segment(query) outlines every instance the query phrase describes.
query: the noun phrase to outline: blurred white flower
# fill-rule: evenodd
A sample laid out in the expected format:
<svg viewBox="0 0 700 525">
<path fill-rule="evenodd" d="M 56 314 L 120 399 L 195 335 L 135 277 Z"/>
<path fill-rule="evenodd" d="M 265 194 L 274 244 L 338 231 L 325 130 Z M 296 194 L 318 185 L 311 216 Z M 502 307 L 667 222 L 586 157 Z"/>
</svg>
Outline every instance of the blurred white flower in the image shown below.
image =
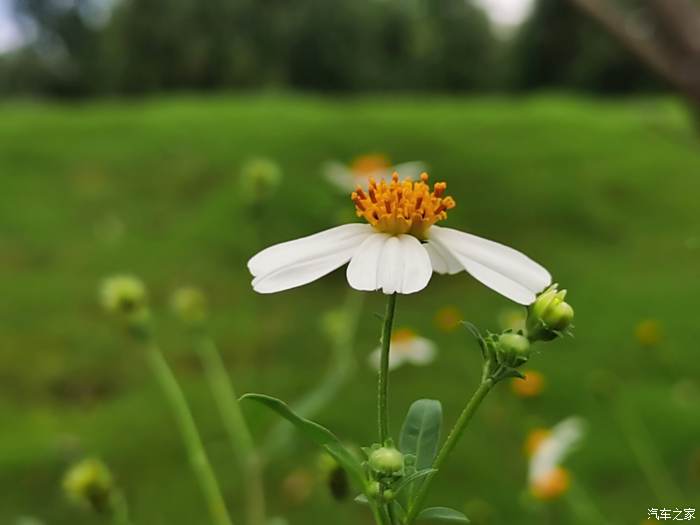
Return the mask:
<svg viewBox="0 0 700 525">
<path fill-rule="evenodd" d="M 453 229 L 433 225 L 447 218 L 447 211 L 455 206 L 454 199 L 444 196 L 446 183 L 435 183 L 431 189 L 428 183 L 428 175 L 423 173 L 419 182 L 401 181 L 395 173 L 390 183 L 372 181 L 366 194 L 360 187 L 352 195 L 358 216 L 365 218 L 369 224 L 346 224 L 306 237 L 272 246 L 259 253 L 249 260 L 248 267 L 254 278 L 252 282 L 254 290 L 260 293 L 274 293 L 310 283 L 328 274 L 349 262 L 346 279 L 352 288 L 363 291 L 382 290 L 385 294 L 418 292 L 427 286 L 434 272 L 450 275 L 465 271 L 493 290 L 520 304 L 530 304 L 541 291 L 551 284 L 551 276 L 547 270 L 521 253 L 504 245 Z"/>
<path fill-rule="evenodd" d="M 536 498 L 544 500 L 554 499 L 568 490 L 570 483 L 568 471 L 562 468 L 563 461 L 580 442 L 584 435 L 585 423 L 580 417 L 569 417 L 548 430 L 540 429 L 533 431 L 528 437 L 526 444 L 526 451 L 530 456 L 528 480 L 531 492 Z"/>
<path fill-rule="evenodd" d="M 395 330 L 391 338 L 389 358 L 389 369 L 393 370 L 405 364 L 410 364 L 418 366 L 424 366 L 433 362 L 437 353 L 436 345 L 433 341 L 419 336 L 414 331 L 405 328 Z M 369 365 L 376 370 L 379 370 L 381 355 L 381 347 L 377 347 L 369 356 Z"/>
<path fill-rule="evenodd" d="M 426 165 L 418 161 L 407 162 L 391 166 L 387 157 L 381 154 L 372 154 L 358 157 L 349 165 L 334 161 L 330 161 L 324 164 L 322 172 L 325 178 L 343 192 L 352 192 L 359 186 L 366 190 L 369 185 L 369 180 L 372 178 L 378 182 L 382 180 L 389 182 L 394 172 L 398 172 L 400 179 L 411 178 L 418 178 L 426 169 Z"/>
</svg>

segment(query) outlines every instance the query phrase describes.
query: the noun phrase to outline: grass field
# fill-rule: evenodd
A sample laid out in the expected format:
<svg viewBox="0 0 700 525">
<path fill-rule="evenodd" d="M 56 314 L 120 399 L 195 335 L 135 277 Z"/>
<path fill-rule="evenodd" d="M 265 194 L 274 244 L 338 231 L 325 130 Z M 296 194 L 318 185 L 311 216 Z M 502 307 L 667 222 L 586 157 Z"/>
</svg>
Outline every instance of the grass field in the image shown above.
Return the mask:
<svg viewBox="0 0 700 525">
<path fill-rule="evenodd" d="M 68 462 L 82 454 L 98 454 L 110 464 L 126 492 L 137 524 L 190 525 L 208 521 L 168 410 L 139 353 L 99 309 L 95 293 L 102 277 L 117 272 L 137 273 L 148 283 L 158 319 L 159 337 L 185 387 L 235 518 L 240 517 L 240 483 L 221 424 L 184 332 L 166 310 L 168 294 L 180 284 L 197 284 L 206 290 L 212 304 L 212 329 L 240 392 L 259 391 L 291 400 L 315 384 L 330 354 L 318 320 L 346 296 L 343 271 L 311 285 L 277 295 L 260 296 L 251 291 L 245 261 L 261 247 L 328 228 L 352 212 L 352 203 L 325 183 L 318 170 L 326 159 L 348 160 L 366 152 L 386 152 L 394 161 L 424 160 L 436 180 L 446 180 L 457 203 L 446 224 L 515 246 L 547 266 L 566 289 L 577 313 L 575 337 L 550 345 L 531 364 L 547 376 L 547 388 L 539 399 L 524 402 L 502 384 L 474 420 L 451 465 L 440 477 L 430 502 L 464 509 L 492 524 L 596 523 L 561 501 L 542 509 L 524 499 L 526 463 L 521 447 L 528 430 L 577 414 L 590 422 L 586 441 L 568 464 L 577 485 L 612 523 L 638 525 L 650 507 L 700 506 L 700 360 L 698 356 L 698 301 L 700 286 L 700 150 L 682 109 L 674 101 L 653 99 L 611 103 L 549 95 L 530 99 L 330 99 L 252 96 L 231 98 L 179 98 L 66 106 L 27 102 L 2 103 L 0 123 L 0 480 L 0 523 L 13 525 L 19 516 L 33 515 L 51 525 L 100 523 L 77 511 L 64 501 L 59 480 Z M 392 374 L 391 425 L 396 430 L 410 402 L 423 396 L 442 400 L 448 422 L 452 422 L 479 379 L 479 352 L 466 332 L 441 333 L 432 321 L 438 308 L 452 304 L 479 327 L 498 329 L 496 318 L 508 302 L 464 275 L 434 278 L 426 292 L 398 299 L 398 324 L 413 327 L 439 344 L 440 358 L 428 368 L 403 368 Z M 357 339 L 358 374 L 318 419 L 350 443 L 367 444 L 374 439 L 375 376 L 364 364 L 378 337 L 383 298 L 374 293 L 366 299 Z M 315 462 L 316 449 L 299 440 L 293 457 L 277 461 L 268 469 L 267 490 L 273 513 L 286 515 L 292 524 L 326 523 L 330 514 L 337 525 L 369 523 L 369 514 L 351 502 L 335 503 L 321 486 L 312 500 L 297 505 L 282 489 L 281 480 L 293 470 Z M 245 204 L 237 176 L 243 162 L 256 155 L 275 159 L 285 172 L 281 188 L 265 207 Z M 660 501 L 634 454 L 650 444 L 682 493 Z M 660 344 L 643 349 L 633 337 L 635 324 L 651 317 L 665 328 Z M 263 436 L 275 419 L 255 407 L 247 406 L 257 436 Z"/>
</svg>

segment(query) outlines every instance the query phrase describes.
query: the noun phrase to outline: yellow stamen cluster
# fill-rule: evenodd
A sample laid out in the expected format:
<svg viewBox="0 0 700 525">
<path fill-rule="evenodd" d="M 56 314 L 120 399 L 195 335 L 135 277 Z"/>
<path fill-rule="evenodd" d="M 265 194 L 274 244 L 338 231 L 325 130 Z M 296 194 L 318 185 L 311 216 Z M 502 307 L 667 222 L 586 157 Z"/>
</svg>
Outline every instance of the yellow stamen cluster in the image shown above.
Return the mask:
<svg viewBox="0 0 700 525">
<path fill-rule="evenodd" d="M 378 231 L 394 235 L 403 234 L 410 234 L 420 239 L 424 239 L 430 226 L 447 217 L 447 210 L 454 208 L 456 204 L 452 197 L 443 197 L 447 185 L 443 182 L 435 183 L 431 192 L 428 182 L 428 174 L 422 173 L 420 182 L 414 182 L 409 179 L 400 182 L 398 173 L 394 173 L 390 182 L 370 180 L 367 194 L 359 185 L 352 195 L 358 217 L 363 217 Z"/>
</svg>

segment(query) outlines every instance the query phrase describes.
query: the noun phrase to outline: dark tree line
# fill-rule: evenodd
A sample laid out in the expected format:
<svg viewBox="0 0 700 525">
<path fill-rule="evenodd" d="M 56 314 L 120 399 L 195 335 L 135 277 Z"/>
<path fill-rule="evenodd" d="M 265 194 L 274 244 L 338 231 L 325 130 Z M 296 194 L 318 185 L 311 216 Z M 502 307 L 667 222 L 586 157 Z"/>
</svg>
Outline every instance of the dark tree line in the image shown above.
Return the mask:
<svg viewBox="0 0 700 525">
<path fill-rule="evenodd" d="M 19 17 L 32 26 L 35 37 L 27 47 L 0 57 L 0 93 L 34 93 L 65 96 L 85 96 L 144 93 L 177 90 L 247 89 L 273 87 L 340 92 L 397 90 L 414 91 L 448 91 L 525 90 L 545 87 L 583 89 L 604 92 L 628 92 L 657 86 L 643 68 L 626 51 L 563 0 L 540 0 L 533 14 L 516 37 L 507 42 L 496 38 L 483 11 L 467 0 L 11 0 Z"/>
</svg>

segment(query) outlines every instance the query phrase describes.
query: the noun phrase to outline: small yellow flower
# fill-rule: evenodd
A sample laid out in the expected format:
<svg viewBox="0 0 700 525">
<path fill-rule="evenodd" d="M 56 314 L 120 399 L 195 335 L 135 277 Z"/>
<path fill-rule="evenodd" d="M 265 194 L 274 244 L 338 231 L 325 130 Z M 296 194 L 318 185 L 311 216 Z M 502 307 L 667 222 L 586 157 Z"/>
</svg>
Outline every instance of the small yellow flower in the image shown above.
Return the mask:
<svg viewBox="0 0 700 525">
<path fill-rule="evenodd" d="M 389 369 L 393 370 L 405 364 L 412 364 L 418 366 L 426 366 L 434 361 L 437 351 L 434 343 L 428 339 L 418 336 L 413 330 L 406 328 L 401 328 L 394 331 L 391 339 L 389 359 Z M 381 348 L 377 347 L 370 355 L 369 362 L 372 367 L 377 370 L 379 369 L 381 354 Z"/>
<path fill-rule="evenodd" d="M 63 479 L 63 488 L 69 499 L 78 504 L 98 512 L 108 511 L 114 487 L 112 475 L 104 463 L 97 459 L 89 458 L 78 463 L 69 468 Z"/>
<path fill-rule="evenodd" d="M 539 396 L 543 390 L 545 385 L 545 380 L 543 374 L 537 371 L 531 370 L 524 373 L 525 379 L 520 379 L 516 378 L 511 381 L 511 390 L 518 396 L 524 398 L 533 398 Z"/>
<path fill-rule="evenodd" d="M 661 324 L 658 320 L 652 319 L 647 319 L 639 322 L 636 326 L 634 332 L 635 338 L 641 346 L 648 347 L 653 347 L 658 345 L 663 339 L 663 329 Z"/>
<path fill-rule="evenodd" d="M 110 313 L 129 316 L 139 311 L 146 305 L 147 297 L 145 286 L 141 280 L 131 275 L 117 275 L 104 280 L 100 289 L 100 295 L 101 303 L 106 310 Z"/>
<path fill-rule="evenodd" d="M 458 328 L 463 317 L 460 311 L 454 306 L 445 306 L 437 311 L 435 315 L 434 322 L 439 329 L 445 332 L 451 332 Z"/>
<path fill-rule="evenodd" d="M 189 325 L 197 325 L 202 323 L 207 318 L 207 304 L 206 295 L 198 288 L 189 286 L 177 289 L 173 294 L 171 300 L 172 309 L 182 322 Z"/>
</svg>

